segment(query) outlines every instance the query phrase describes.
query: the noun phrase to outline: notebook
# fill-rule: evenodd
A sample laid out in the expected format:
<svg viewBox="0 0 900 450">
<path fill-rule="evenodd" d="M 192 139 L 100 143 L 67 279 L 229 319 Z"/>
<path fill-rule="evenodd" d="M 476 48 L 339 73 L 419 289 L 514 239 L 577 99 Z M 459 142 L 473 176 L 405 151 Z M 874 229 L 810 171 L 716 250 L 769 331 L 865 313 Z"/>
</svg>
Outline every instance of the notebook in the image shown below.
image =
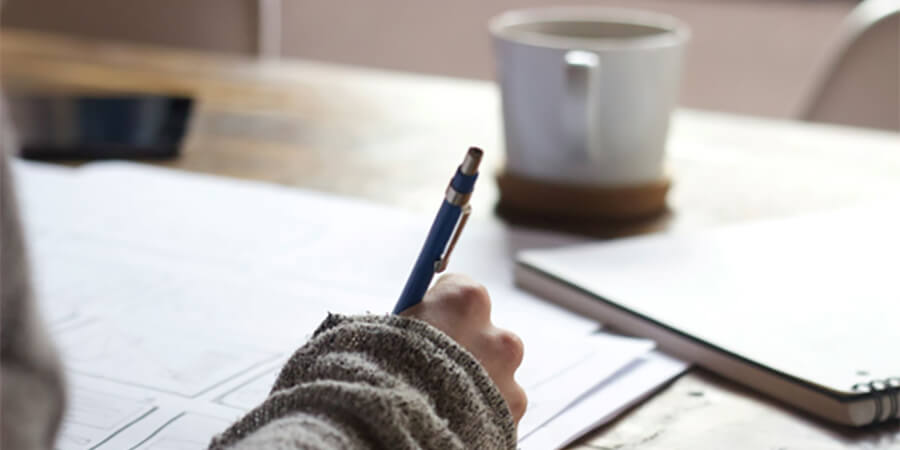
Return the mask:
<svg viewBox="0 0 900 450">
<path fill-rule="evenodd" d="M 722 228 L 698 233 L 660 235 L 578 245 L 556 249 L 523 251 L 517 257 L 516 281 L 519 286 L 626 333 L 656 340 L 662 350 L 697 364 L 824 419 L 852 426 L 862 426 L 900 418 L 900 201 L 874 206 Z"/>
</svg>

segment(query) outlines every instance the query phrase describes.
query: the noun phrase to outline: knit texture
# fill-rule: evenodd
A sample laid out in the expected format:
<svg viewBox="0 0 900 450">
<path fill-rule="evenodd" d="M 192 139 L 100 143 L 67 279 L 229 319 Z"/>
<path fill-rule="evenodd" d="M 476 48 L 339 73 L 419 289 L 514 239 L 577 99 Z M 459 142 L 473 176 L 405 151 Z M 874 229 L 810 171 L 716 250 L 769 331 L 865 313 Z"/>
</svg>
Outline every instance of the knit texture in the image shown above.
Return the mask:
<svg viewBox="0 0 900 450">
<path fill-rule="evenodd" d="M 505 401 L 485 371 L 472 355 L 439 330 L 422 321 L 398 316 L 347 316 L 329 315 L 316 331 L 310 341 L 296 352 L 282 370 L 268 398 L 211 442 L 210 449 L 417 449 L 516 449 L 516 434 L 514 421 Z"/>
<path fill-rule="evenodd" d="M 21 450 L 48 449 L 53 447 L 64 409 L 64 391 L 61 367 L 55 350 L 39 317 L 29 281 L 29 274 L 23 234 L 21 229 L 11 175 L 3 148 L 10 148 L 8 141 L 0 143 L 0 268 L 0 368 L 0 448 Z M 0 141 L 9 137 L 0 117 Z M 0 116 L 3 110 L 0 104 Z"/>
</svg>

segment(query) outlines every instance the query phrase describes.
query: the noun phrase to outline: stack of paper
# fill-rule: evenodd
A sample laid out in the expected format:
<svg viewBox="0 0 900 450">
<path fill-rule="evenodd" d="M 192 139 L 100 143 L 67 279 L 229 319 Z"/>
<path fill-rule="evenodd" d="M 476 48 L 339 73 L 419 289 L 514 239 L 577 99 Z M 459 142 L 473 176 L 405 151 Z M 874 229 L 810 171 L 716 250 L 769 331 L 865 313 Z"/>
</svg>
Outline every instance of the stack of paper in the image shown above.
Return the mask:
<svg viewBox="0 0 900 450">
<path fill-rule="evenodd" d="M 430 218 L 355 200 L 255 183 L 236 181 L 121 163 L 92 164 L 76 170 L 19 162 L 15 166 L 41 307 L 62 352 L 70 384 L 70 403 L 58 449 L 119 448 L 204 448 L 211 437 L 264 399 L 284 360 L 305 341 L 328 311 L 348 314 L 390 311 L 430 224 Z M 506 228 L 495 223 L 470 223 L 450 263 L 450 270 L 466 272 L 487 286 L 492 296 L 494 323 L 520 334 L 526 346 L 525 358 L 517 376 L 529 396 L 529 409 L 518 428 L 521 448 L 547 448 L 563 446 L 635 402 L 684 370 L 685 364 L 654 352 L 653 342 L 598 332 L 598 324 L 512 288 L 512 255 L 517 249 L 571 243 L 573 238 Z"/>
</svg>

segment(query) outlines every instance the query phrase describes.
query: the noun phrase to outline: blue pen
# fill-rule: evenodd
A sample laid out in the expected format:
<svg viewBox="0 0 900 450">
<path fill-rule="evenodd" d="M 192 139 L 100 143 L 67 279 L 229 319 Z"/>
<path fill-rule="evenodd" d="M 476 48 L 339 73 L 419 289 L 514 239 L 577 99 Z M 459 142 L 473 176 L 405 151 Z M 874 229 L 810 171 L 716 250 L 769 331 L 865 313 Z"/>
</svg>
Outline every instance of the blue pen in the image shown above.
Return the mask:
<svg viewBox="0 0 900 450">
<path fill-rule="evenodd" d="M 435 273 L 441 272 L 446 268 L 449 257 L 469 216 L 471 209 L 469 202 L 478 174 L 478 167 L 484 152 L 480 149 L 472 147 L 468 150 L 463 162 L 458 168 L 446 190 L 445 197 L 430 230 L 420 253 L 393 312 L 397 314 L 419 303 L 427 290 Z"/>
</svg>

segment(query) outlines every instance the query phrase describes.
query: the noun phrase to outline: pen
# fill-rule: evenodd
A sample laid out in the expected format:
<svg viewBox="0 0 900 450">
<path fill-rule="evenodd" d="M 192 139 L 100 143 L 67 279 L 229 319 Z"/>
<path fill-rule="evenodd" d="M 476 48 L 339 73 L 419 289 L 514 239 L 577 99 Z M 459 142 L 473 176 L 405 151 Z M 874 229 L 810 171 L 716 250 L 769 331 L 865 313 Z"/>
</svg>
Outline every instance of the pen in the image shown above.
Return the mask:
<svg viewBox="0 0 900 450">
<path fill-rule="evenodd" d="M 469 216 L 471 209 L 469 202 L 478 174 L 478 167 L 484 152 L 479 148 L 471 147 L 447 187 L 443 201 L 408 279 L 393 311 L 397 314 L 419 303 L 427 290 L 435 273 L 441 272 L 446 268 L 449 257 Z"/>
</svg>

